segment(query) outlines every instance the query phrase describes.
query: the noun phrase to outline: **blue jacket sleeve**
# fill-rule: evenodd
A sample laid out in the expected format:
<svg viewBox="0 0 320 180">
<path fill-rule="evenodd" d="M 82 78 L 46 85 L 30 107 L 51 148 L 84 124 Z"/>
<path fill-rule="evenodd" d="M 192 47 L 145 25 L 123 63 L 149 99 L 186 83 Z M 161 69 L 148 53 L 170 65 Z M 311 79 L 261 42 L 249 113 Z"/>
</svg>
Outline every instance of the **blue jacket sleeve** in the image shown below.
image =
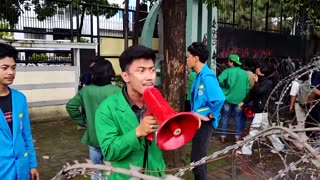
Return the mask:
<svg viewBox="0 0 320 180">
<path fill-rule="evenodd" d="M 222 108 L 225 101 L 225 96 L 221 88 L 220 87 L 217 79 L 216 76 L 212 75 L 205 77 L 205 86 L 208 88 L 206 92 L 207 94 L 208 102 L 207 100 L 207 105 L 210 109 L 210 113 L 214 116 L 214 120 L 213 124 L 215 128 L 217 128 L 220 118 L 221 114 L 220 116 L 221 107 Z"/>
<path fill-rule="evenodd" d="M 25 144 L 26 147 L 25 147 L 28 153 L 29 161 L 30 168 L 36 168 L 37 166 L 36 153 L 34 147 L 33 140 L 31 132 L 29 115 L 28 110 L 27 102 L 25 96 L 23 101 L 24 105 L 23 122 L 22 136 L 24 140 Z"/>
</svg>

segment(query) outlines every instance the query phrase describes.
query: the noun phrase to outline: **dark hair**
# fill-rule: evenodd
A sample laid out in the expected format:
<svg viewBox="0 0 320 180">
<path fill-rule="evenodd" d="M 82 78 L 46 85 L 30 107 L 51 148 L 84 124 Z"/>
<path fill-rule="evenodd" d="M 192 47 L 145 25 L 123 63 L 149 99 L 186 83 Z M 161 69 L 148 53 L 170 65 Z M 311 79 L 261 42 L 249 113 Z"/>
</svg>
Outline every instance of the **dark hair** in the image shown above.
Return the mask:
<svg viewBox="0 0 320 180">
<path fill-rule="evenodd" d="M 205 63 L 207 61 L 209 54 L 209 50 L 208 52 L 207 46 L 200 42 L 194 42 L 188 47 L 187 51 L 194 56 L 198 56 L 200 61 L 200 62 Z"/>
<path fill-rule="evenodd" d="M 13 46 L 7 44 L 1 43 L 0 44 L 0 59 L 2 59 L 6 57 L 9 57 L 14 59 L 15 62 L 17 60 L 18 52 Z"/>
<path fill-rule="evenodd" d="M 229 59 L 230 62 L 232 62 L 234 67 L 240 67 L 243 66 L 236 63 L 237 62 L 232 61 Z"/>
<path fill-rule="evenodd" d="M 97 60 L 93 67 L 92 68 L 92 83 L 98 86 L 103 86 L 111 83 L 112 78 L 115 76 L 115 72 L 111 63 L 107 60 Z"/>
<path fill-rule="evenodd" d="M 141 58 L 150 59 L 152 59 L 154 63 L 155 61 L 156 56 L 152 49 L 149 48 L 141 45 L 135 45 L 128 48 L 121 54 L 119 59 L 120 63 L 121 70 L 124 72 L 133 61 Z"/>
<path fill-rule="evenodd" d="M 263 65 L 259 65 L 259 66 L 256 67 L 259 68 L 260 68 L 260 72 L 263 74 L 264 74 L 265 77 L 268 77 L 271 73 L 271 72 L 268 67 Z"/>
<path fill-rule="evenodd" d="M 309 73 L 307 73 L 298 78 L 300 80 L 303 82 L 309 80 Z"/>
</svg>

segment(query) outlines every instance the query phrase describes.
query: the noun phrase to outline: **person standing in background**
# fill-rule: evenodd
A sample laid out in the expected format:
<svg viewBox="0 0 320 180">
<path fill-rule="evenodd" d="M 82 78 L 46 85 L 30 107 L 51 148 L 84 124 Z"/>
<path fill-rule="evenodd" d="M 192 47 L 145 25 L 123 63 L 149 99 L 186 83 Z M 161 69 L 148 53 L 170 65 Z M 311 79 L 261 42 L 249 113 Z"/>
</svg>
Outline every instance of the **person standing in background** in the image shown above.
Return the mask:
<svg viewBox="0 0 320 180">
<path fill-rule="evenodd" d="M 220 85 L 226 97 L 226 101 L 224 105 L 223 117 L 222 122 L 222 134 L 220 140 L 222 143 L 226 141 L 227 131 L 229 124 L 230 117 L 233 110 L 235 118 L 235 141 L 240 141 L 240 136 L 245 128 L 245 117 L 242 109 L 237 106 L 244 100 L 250 90 L 249 77 L 248 73 L 240 67 L 242 64 L 238 55 L 234 54 L 230 54 L 228 60 L 228 68 L 223 71 L 218 77 Z"/>
<path fill-rule="evenodd" d="M 187 82 L 186 84 L 189 86 L 185 89 L 187 89 L 187 93 L 185 107 L 185 111 L 191 111 L 191 107 L 190 103 L 191 97 L 191 91 L 193 82 L 197 74 L 196 73 L 196 72 L 191 69 L 188 69 L 187 72 L 187 79 L 186 83 Z"/>
<path fill-rule="evenodd" d="M 218 126 L 220 118 L 220 111 L 225 101 L 225 97 L 222 90 L 219 86 L 219 84 L 215 75 L 208 66 L 205 64 L 208 58 L 209 51 L 205 45 L 200 42 L 194 42 L 188 47 L 187 52 L 187 64 L 188 68 L 194 70 L 196 74 L 191 90 L 190 105 L 191 103 L 191 111 L 195 113 L 201 121 L 201 127 L 197 131 L 192 141 L 191 158 L 191 162 L 197 161 L 206 156 L 208 146 L 214 130 Z M 193 169 L 194 179 L 197 180 L 207 180 L 207 168 L 205 164 L 197 166 Z"/>
<path fill-rule="evenodd" d="M 95 164 L 103 164 L 103 156 L 97 139 L 95 125 L 95 114 L 96 110 L 102 101 L 113 94 L 122 90 L 119 87 L 111 84 L 111 80 L 115 77 L 115 72 L 113 68 L 111 63 L 107 60 L 99 60 L 92 66 L 92 83 L 86 86 L 79 91 L 73 98 L 69 100 L 66 106 L 67 111 L 72 119 L 76 121 L 79 126 L 87 126 L 86 132 L 83 136 L 82 143 L 89 146 L 89 157 L 91 161 Z M 94 180 L 99 179 L 98 170 L 90 178 Z M 80 111 L 80 107 L 84 109 L 86 111 Z"/>
</svg>

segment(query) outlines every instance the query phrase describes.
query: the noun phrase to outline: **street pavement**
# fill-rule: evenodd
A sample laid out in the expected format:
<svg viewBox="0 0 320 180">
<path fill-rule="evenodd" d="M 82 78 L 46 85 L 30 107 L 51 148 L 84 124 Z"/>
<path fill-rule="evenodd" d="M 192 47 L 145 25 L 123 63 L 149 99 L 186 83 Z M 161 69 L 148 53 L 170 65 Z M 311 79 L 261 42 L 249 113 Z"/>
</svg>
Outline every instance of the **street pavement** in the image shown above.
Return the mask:
<svg viewBox="0 0 320 180">
<path fill-rule="evenodd" d="M 88 146 L 81 144 L 81 138 L 85 130 L 77 130 L 77 125 L 69 118 L 64 119 L 58 119 L 45 122 L 32 122 L 31 126 L 37 154 L 38 168 L 42 180 L 48 180 L 55 176 L 62 168 L 64 164 L 77 160 L 80 162 L 85 162 L 85 159 L 88 159 Z M 208 163 L 208 177 L 213 180 L 218 179 L 226 180 L 231 179 L 232 169 L 231 162 L 232 162 L 231 158 L 225 158 L 218 161 Z M 221 144 L 218 139 L 217 133 L 212 139 L 209 150 L 209 154 L 215 151 L 220 150 L 227 146 L 232 144 L 234 142 L 229 142 Z M 236 179 L 243 180 L 257 179 L 238 172 Z M 192 179 L 192 175 L 190 171 L 182 178 L 187 179 Z M 188 144 L 186 149 L 190 149 L 190 144 Z M 79 177 L 76 179 L 85 179 L 87 178 Z"/>
</svg>

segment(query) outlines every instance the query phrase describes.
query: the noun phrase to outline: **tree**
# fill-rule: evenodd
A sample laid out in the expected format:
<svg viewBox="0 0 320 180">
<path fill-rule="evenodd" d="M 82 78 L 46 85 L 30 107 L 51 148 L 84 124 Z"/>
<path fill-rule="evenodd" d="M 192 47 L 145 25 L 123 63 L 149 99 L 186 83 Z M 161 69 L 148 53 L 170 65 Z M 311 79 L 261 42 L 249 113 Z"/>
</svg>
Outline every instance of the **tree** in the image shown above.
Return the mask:
<svg viewBox="0 0 320 180">
<path fill-rule="evenodd" d="M 282 27 L 286 31 L 290 31 L 293 24 L 293 18 L 297 19 L 302 18 L 302 14 L 307 14 L 306 22 L 313 24 L 316 29 L 320 31 L 320 0 L 257 0 L 253 0 L 253 26 L 256 30 L 260 30 L 265 27 L 266 8 L 266 4 L 269 4 L 268 14 L 269 14 L 268 22 L 268 26 L 271 27 L 272 25 L 272 19 L 279 18 L 281 12 L 283 17 L 282 22 Z M 248 21 L 250 21 L 251 4 L 251 0 L 236 0 L 236 18 L 235 22 L 242 28 L 248 28 Z M 205 0 L 203 1 L 209 5 L 215 5 L 218 7 L 219 15 L 218 17 L 220 22 L 232 22 L 233 5 L 233 1 L 211 0 Z"/>
<path fill-rule="evenodd" d="M 105 8 L 106 7 L 114 7 L 118 8 L 119 7 L 117 4 L 111 3 L 111 4 L 106 0 L 71 0 L 71 2 L 67 0 L 64 2 L 66 3 L 57 1 L 49 0 L 39 1 L 41 0 L 33 0 L 33 3 L 35 7 L 35 9 L 34 9 L 37 14 L 37 18 L 41 21 L 46 19 L 47 17 L 51 17 L 55 15 L 57 11 L 57 8 L 64 8 L 69 7 L 69 4 L 72 3 L 74 12 L 78 11 L 79 14 L 81 14 L 81 18 L 79 28 L 79 32 L 81 32 L 83 27 L 83 24 L 85 13 L 90 14 L 92 13 L 93 15 L 98 16 L 104 15 L 107 18 L 109 18 L 116 14 L 118 11 L 117 9 L 113 9 Z"/>
<path fill-rule="evenodd" d="M 5 0 L 5 2 L 1 3 L 0 4 L 0 21 L 4 22 L 5 21 L 9 23 L 11 27 L 15 24 L 18 23 L 18 19 L 21 14 L 22 10 L 20 7 L 20 4 L 24 2 L 26 0 Z"/>
<path fill-rule="evenodd" d="M 110 7 L 119 8 L 118 4 L 110 3 L 109 4 L 108 0 L 62 0 L 58 1 L 52 0 L 32 0 L 31 2 L 28 0 L 4 0 L 8 2 L 0 3 L 0 20 L 4 20 L 8 22 L 12 28 L 17 22 L 18 24 L 19 16 L 26 11 L 31 11 L 32 7 L 37 15 L 37 19 L 41 21 L 45 20 L 46 18 L 51 17 L 57 14 L 57 8 L 69 8 L 72 4 L 74 12 L 78 11 L 81 15 L 80 26 L 80 33 L 82 28 L 85 13 L 89 14 L 93 12 L 93 15 L 98 16 L 104 15 L 107 19 L 113 16 L 118 12 L 118 9 L 105 8 Z M 76 13 L 71 14 L 76 16 Z"/>
<path fill-rule="evenodd" d="M 185 97 L 186 87 L 185 89 L 186 69 L 186 60 L 185 55 L 186 43 L 185 39 L 186 17 L 186 0 L 164 0 L 162 6 L 164 14 L 163 16 L 164 20 L 164 53 L 165 57 L 164 64 L 164 82 L 162 87 L 164 95 L 169 103 L 176 111 L 180 111 L 184 110 Z M 176 167 L 184 165 L 185 161 L 184 156 L 184 151 L 182 147 L 181 149 L 174 151 L 164 152 L 164 157 L 168 166 L 172 166 Z"/>
<path fill-rule="evenodd" d="M 240 1 L 235 1 L 235 16 L 234 23 L 237 28 L 246 29 L 250 29 L 251 25 L 250 23 L 252 17 L 252 24 L 252 29 L 260 31 L 266 30 L 266 14 L 268 10 L 268 22 L 267 24 L 268 30 L 279 31 L 281 27 L 282 32 L 284 31 L 290 33 L 291 29 L 293 26 L 293 19 L 295 11 L 287 7 L 282 4 L 281 0 L 275 0 L 271 1 L 265 0 L 244 0 Z M 219 22 L 233 23 L 233 10 L 234 6 L 233 1 L 227 1 L 222 4 L 218 3 L 218 11 L 219 15 L 218 16 Z M 251 18 L 251 5 L 252 7 L 252 16 Z M 282 15 L 282 21 L 279 19 Z"/>
<path fill-rule="evenodd" d="M 282 4 L 283 3 L 285 7 L 292 9 L 298 12 L 300 12 L 299 11 L 307 14 L 307 19 L 306 17 L 307 22 L 313 24 L 317 31 L 318 30 L 319 32 L 320 28 L 320 10 L 319 12 L 320 6 L 320 0 L 282 0 Z"/>
</svg>

